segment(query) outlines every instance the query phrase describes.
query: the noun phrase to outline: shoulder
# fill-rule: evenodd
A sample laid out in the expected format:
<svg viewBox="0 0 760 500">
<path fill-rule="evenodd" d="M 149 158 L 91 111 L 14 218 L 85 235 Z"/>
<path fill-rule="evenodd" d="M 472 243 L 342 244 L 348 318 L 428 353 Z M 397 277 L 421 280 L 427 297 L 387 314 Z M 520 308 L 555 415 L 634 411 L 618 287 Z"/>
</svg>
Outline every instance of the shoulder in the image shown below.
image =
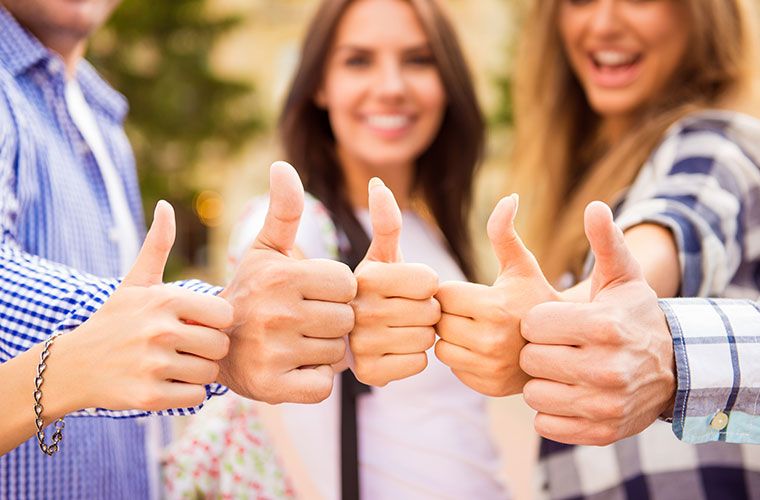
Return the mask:
<svg viewBox="0 0 760 500">
<path fill-rule="evenodd" d="M 737 112 L 714 110 L 705 110 L 688 115 L 677 122 L 671 127 L 658 151 L 670 149 L 676 161 L 689 158 L 720 159 L 742 157 L 760 167 L 760 119 Z"/>
</svg>

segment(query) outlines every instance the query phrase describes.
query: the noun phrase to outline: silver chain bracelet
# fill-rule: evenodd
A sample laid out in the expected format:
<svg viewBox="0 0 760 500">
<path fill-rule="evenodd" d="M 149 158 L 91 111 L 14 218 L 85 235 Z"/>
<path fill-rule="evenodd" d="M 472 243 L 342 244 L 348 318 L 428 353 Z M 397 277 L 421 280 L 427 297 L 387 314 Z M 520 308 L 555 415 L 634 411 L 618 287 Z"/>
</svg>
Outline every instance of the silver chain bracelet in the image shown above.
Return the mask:
<svg viewBox="0 0 760 500">
<path fill-rule="evenodd" d="M 52 456 L 59 451 L 59 443 L 62 439 L 62 432 L 64 428 L 64 423 L 63 418 L 59 418 L 54 425 L 55 430 L 52 436 L 52 443 L 49 445 L 45 443 L 44 422 L 42 415 L 44 408 L 41 402 L 42 396 L 42 385 L 44 381 L 43 374 L 47 367 L 46 361 L 50 353 L 49 349 L 54 341 L 62 332 L 58 332 L 47 339 L 44 344 L 40 357 L 40 362 L 37 368 L 37 374 L 35 378 L 35 386 L 34 397 L 35 403 L 34 408 L 36 429 L 37 429 L 36 435 L 40 449 L 45 455 Z"/>
</svg>

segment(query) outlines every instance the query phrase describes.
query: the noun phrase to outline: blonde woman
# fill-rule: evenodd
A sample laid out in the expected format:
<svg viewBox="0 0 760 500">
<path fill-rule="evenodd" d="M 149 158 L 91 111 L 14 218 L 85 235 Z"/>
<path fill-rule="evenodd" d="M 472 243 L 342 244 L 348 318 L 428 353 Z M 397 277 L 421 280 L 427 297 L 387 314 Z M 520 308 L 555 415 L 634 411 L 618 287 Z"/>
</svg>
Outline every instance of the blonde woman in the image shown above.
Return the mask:
<svg viewBox="0 0 760 500">
<path fill-rule="evenodd" d="M 551 392 L 560 385 L 546 374 L 586 352 L 575 343 L 554 346 L 557 355 L 526 375 L 519 368 L 519 323 L 532 306 L 545 301 L 588 300 L 592 284 L 588 280 L 561 294 L 547 284 L 571 283 L 583 277 L 588 246 L 583 230 L 583 210 L 591 200 L 602 199 L 615 207 L 616 219 L 649 284 L 660 295 L 756 297 L 760 288 L 760 249 L 757 230 L 760 219 L 760 121 L 758 115 L 756 16 L 747 0 L 632 1 L 620 0 L 536 0 L 529 16 L 517 71 L 517 122 L 516 187 L 528 207 L 525 234 L 548 280 L 510 231 L 517 204 L 513 197 L 499 202 L 488 228 L 503 267 L 499 282 L 487 289 L 444 283 L 437 297 L 443 310 L 436 353 L 469 385 L 489 394 L 517 393 L 530 376 L 525 395 Z M 541 446 L 542 493 L 554 498 L 743 498 L 760 496 L 759 449 L 716 443 L 694 447 L 678 441 L 667 424 L 658 423 L 636 436 L 606 447 L 574 447 L 547 440 Z M 620 407 L 615 391 L 638 390 L 643 380 L 616 380 L 611 362 L 587 365 L 589 378 L 610 380 L 610 420 L 620 413 L 657 415 L 673 406 L 673 399 L 653 396 L 640 407 Z M 578 391 L 571 413 L 550 416 L 537 404 L 536 427 L 539 433 L 567 441 L 593 425 L 583 414 L 591 402 Z M 674 391 L 672 345 L 645 343 L 639 349 L 663 349 L 660 362 L 648 367 L 665 395 Z M 495 299 L 503 306 L 488 308 Z"/>
</svg>

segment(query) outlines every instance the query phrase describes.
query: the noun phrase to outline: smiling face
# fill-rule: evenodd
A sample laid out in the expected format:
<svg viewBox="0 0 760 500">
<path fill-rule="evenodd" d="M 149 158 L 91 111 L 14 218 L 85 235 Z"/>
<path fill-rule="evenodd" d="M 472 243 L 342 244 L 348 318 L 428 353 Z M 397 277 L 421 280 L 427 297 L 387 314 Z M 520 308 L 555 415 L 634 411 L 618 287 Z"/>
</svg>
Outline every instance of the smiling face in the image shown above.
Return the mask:
<svg viewBox="0 0 760 500">
<path fill-rule="evenodd" d="M 339 153 L 346 169 L 358 164 L 377 175 L 389 168 L 412 167 L 417 158 L 429 147 L 439 130 L 446 105 L 446 94 L 425 33 L 411 5 L 403 0 L 357 0 L 347 8 L 340 22 L 328 57 L 323 83 L 315 98 L 317 105 L 327 111 Z"/>
<path fill-rule="evenodd" d="M 616 120 L 629 118 L 648 105 L 663 97 L 685 58 L 689 42 L 688 11 L 683 2 L 678 0 L 560 0 L 559 29 L 564 48 L 572 68 L 582 86 L 592 109 L 607 120 Z"/>
</svg>

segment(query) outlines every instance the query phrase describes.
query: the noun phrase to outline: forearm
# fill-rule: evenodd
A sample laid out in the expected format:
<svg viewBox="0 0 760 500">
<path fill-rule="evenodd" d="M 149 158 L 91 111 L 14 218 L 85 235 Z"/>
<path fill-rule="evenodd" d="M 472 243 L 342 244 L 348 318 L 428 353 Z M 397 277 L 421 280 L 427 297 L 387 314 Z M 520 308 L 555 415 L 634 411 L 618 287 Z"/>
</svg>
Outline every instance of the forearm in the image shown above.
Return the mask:
<svg viewBox="0 0 760 500">
<path fill-rule="evenodd" d="M 43 346 L 38 344 L 27 351 L 0 365 L 0 380 L 4 381 L 0 386 L 0 401 L 3 401 L 3 428 L 0 434 L 0 455 L 7 453 L 28 439 L 34 436 L 36 432 L 34 404 L 35 379 Z M 41 403 L 44 409 L 42 415 L 45 426 L 86 404 L 86 386 L 87 374 L 83 373 L 83 365 L 77 357 L 76 344 L 76 332 L 58 337 L 49 349 L 50 355 L 46 362 L 47 366 L 43 374 L 42 395 Z M 48 440 L 51 433 L 47 433 Z"/>
<path fill-rule="evenodd" d="M 657 293 L 658 297 L 672 297 L 677 295 L 681 280 L 681 268 L 679 262 L 678 249 L 672 234 L 667 228 L 653 224 L 642 224 L 630 228 L 625 233 L 625 242 L 633 257 L 638 261 L 648 284 Z M 589 278 L 562 292 L 562 299 L 573 302 L 585 302 L 590 299 L 591 279 Z"/>
</svg>

